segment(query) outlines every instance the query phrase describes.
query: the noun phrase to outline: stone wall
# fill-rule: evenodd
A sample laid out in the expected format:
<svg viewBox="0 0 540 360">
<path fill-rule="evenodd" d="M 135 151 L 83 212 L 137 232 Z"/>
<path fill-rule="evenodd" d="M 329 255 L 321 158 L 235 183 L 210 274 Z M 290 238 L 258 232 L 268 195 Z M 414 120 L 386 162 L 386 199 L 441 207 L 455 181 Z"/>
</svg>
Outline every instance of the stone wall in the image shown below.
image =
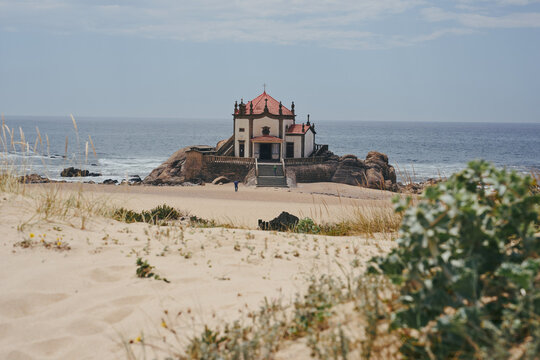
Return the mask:
<svg viewBox="0 0 540 360">
<path fill-rule="evenodd" d="M 293 177 L 297 183 L 325 182 L 330 182 L 336 170 L 337 166 L 337 162 L 330 162 L 323 164 L 299 165 L 290 165 L 286 166 L 287 177 Z"/>
<path fill-rule="evenodd" d="M 233 181 L 237 180 L 243 182 L 246 177 L 254 165 L 248 163 L 242 164 L 231 163 L 227 163 L 209 162 L 208 164 L 207 162 L 203 171 L 205 177 L 204 181 L 209 182 L 220 176 L 226 176 L 229 180 Z"/>
</svg>

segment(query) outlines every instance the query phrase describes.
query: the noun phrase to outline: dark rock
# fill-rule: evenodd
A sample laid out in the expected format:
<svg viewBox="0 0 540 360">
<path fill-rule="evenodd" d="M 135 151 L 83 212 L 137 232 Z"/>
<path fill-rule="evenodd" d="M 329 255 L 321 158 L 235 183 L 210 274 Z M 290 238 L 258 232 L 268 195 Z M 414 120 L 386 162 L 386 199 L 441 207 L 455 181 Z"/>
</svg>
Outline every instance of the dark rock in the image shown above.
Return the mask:
<svg viewBox="0 0 540 360">
<path fill-rule="evenodd" d="M 103 181 L 102 184 L 110 185 L 114 185 L 118 184 L 118 181 L 116 180 L 111 179 L 107 179 Z"/>
<path fill-rule="evenodd" d="M 142 180 L 139 175 L 130 175 L 130 177 L 128 181 L 128 183 L 132 185 L 141 184 L 142 182 Z"/>
<path fill-rule="evenodd" d="M 18 177 L 19 181 L 19 182 L 27 184 L 34 183 L 50 183 L 51 181 L 47 178 L 37 174 L 30 174 L 22 176 Z"/>
<path fill-rule="evenodd" d="M 77 169 L 73 167 L 70 167 L 63 169 L 60 175 L 62 177 L 90 177 L 101 176 L 101 174 L 97 173 L 93 173 L 86 170 Z"/>
<path fill-rule="evenodd" d="M 212 184 L 225 184 L 230 183 L 230 181 L 227 177 L 223 176 L 220 176 L 218 177 L 212 181 Z"/>
<path fill-rule="evenodd" d="M 258 224 L 260 229 L 265 230 L 286 231 L 295 228 L 299 221 L 299 218 L 287 212 L 282 212 L 279 216 L 268 222 L 259 219 Z"/>
</svg>

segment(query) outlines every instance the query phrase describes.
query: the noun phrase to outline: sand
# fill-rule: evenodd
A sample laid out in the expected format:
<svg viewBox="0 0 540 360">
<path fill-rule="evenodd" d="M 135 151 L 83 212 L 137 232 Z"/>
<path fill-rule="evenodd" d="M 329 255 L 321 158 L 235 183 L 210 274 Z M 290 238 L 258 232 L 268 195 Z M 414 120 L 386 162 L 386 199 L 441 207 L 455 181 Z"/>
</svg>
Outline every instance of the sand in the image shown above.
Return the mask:
<svg viewBox="0 0 540 360">
<path fill-rule="evenodd" d="M 388 239 L 367 239 L 360 237 L 333 237 L 259 231 L 254 229 L 258 218 L 269 220 L 283 210 L 328 221 L 337 220 L 348 215 L 352 208 L 366 206 L 389 206 L 390 193 L 334 184 L 307 184 L 293 189 L 253 188 L 241 187 L 238 193 L 234 193 L 232 185 L 192 187 L 166 187 L 85 185 L 82 190 L 85 196 L 134 209 L 146 209 L 164 203 L 187 210 L 193 215 L 229 222 L 249 229 L 159 227 L 146 224 L 127 224 L 104 218 L 96 217 L 87 221 L 83 230 L 79 220 L 59 217 L 43 220 L 35 215 L 35 202 L 26 196 L 0 193 L 0 254 L 2 261 L 0 303 L 0 359 L 110 359 L 127 358 L 122 342 L 132 340 L 140 336 L 149 338 L 161 328 L 165 309 L 170 314 L 179 314 L 173 324 L 166 320 L 167 326 L 175 326 L 182 339 L 192 336 L 206 324 L 214 325 L 244 317 L 247 311 L 257 309 L 266 298 L 292 301 L 296 293 L 305 291 L 306 279 L 314 275 L 327 273 L 340 274 L 339 264 L 347 268 L 354 258 L 364 264 L 372 256 L 387 252 L 394 244 Z M 170 283 L 153 279 L 142 279 L 135 276 L 137 257 L 142 257 L 154 266 L 159 275 L 168 279 Z M 27 187 L 27 193 L 35 194 L 50 191 L 57 185 L 35 185 Z M 61 185 L 62 193 L 79 190 L 79 185 Z M 35 244 L 27 249 L 16 245 L 21 241 L 31 239 Z M 62 245 L 48 248 L 43 244 L 58 242 Z M 69 245 L 69 250 L 58 249 Z"/>
</svg>

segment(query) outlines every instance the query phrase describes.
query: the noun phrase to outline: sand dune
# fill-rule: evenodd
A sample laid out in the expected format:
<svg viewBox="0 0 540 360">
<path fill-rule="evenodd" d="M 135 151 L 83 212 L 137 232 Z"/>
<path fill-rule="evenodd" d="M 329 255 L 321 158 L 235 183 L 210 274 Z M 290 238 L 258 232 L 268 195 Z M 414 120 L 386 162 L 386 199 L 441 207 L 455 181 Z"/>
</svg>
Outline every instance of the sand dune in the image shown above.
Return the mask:
<svg viewBox="0 0 540 360">
<path fill-rule="evenodd" d="M 61 219 L 41 220 L 33 217 L 33 201 L 11 194 L 0 194 L 0 248 L 3 270 L 0 274 L 0 359 L 114 359 L 126 357 L 121 338 L 128 340 L 154 333 L 159 329 L 164 309 L 175 314 L 182 312 L 177 325 L 182 336 L 191 336 L 205 325 L 235 320 L 249 309 L 257 309 L 265 297 L 292 300 L 297 292 L 303 291 L 307 276 L 323 273 L 339 273 L 338 264 L 348 265 L 355 258 L 364 263 L 372 256 L 389 250 L 393 242 L 386 240 L 369 240 L 358 237 L 334 237 L 216 228 L 209 229 L 153 226 L 145 224 L 126 224 L 103 218 L 93 218 L 83 231 Z M 387 202 L 389 194 L 348 188 L 339 189 L 323 184 L 287 190 L 241 188 L 239 194 L 224 185 L 193 188 L 168 188 L 85 186 L 84 192 L 135 208 L 147 208 L 163 203 L 183 208 L 199 216 L 233 220 L 253 228 L 258 217 L 271 218 L 284 209 L 294 213 L 307 212 L 316 206 L 328 208 L 322 216 L 331 219 L 341 216 L 343 207 L 370 202 Z M 146 259 L 169 283 L 152 279 L 142 279 L 135 276 L 137 256 Z M 16 245 L 22 241 L 30 239 L 31 233 L 35 244 L 27 249 Z M 47 248 L 43 244 L 59 242 L 71 250 Z M 332 195 L 313 195 L 314 191 Z M 46 191 L 36 186 L 32 191 Z M 64 186 L 68 192 L 72 186 Z"/>
</svg>

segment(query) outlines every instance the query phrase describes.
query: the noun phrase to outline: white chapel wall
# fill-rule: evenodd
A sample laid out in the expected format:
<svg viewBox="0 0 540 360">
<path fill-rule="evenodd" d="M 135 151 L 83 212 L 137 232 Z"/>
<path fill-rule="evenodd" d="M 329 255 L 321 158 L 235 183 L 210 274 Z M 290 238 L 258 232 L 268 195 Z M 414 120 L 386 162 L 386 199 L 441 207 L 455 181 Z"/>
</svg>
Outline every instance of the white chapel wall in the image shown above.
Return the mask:
<svg viewBox="0 0 540 360">
<path fill-rule="evenodd" d="M 313 152 L 314 148 L 314 135 L 312 131 L 310 130 L 308 130 L 305 135 L 305 150 L 304 154 L 306 158 L 307 157 Z"/>
<path fill-rule="evenodd" d="M 267 125 L 270 129 L 270 135 L 272 136 L 279 137 L 279 120 L 266 117 L 259 119 L 254 119 L 253 124 L 253 136 L 255 137 L 264 135 L 262 133 L 262 128 Z"/>
<path fill-rule="evenodd" d="M 302 137 L 300 136 L 286 136 L 285 141 L 288 142 L 293 142 L 294 144 L 294 158 L 301 158 L 301 141 Z"/>
<path fill-rule="evenodd" d="M 248 158 L 248 147 L 250 146 L 249 135 L 249 119 L 236 119 L 235 134 L 235 156 L 239 156 L 239 141 L 243 140 L 245 144 L 245 152 L 244 156 Z M 238 130 L 243 127 L 244 131 L 242 133 Z"/>
</svg>

